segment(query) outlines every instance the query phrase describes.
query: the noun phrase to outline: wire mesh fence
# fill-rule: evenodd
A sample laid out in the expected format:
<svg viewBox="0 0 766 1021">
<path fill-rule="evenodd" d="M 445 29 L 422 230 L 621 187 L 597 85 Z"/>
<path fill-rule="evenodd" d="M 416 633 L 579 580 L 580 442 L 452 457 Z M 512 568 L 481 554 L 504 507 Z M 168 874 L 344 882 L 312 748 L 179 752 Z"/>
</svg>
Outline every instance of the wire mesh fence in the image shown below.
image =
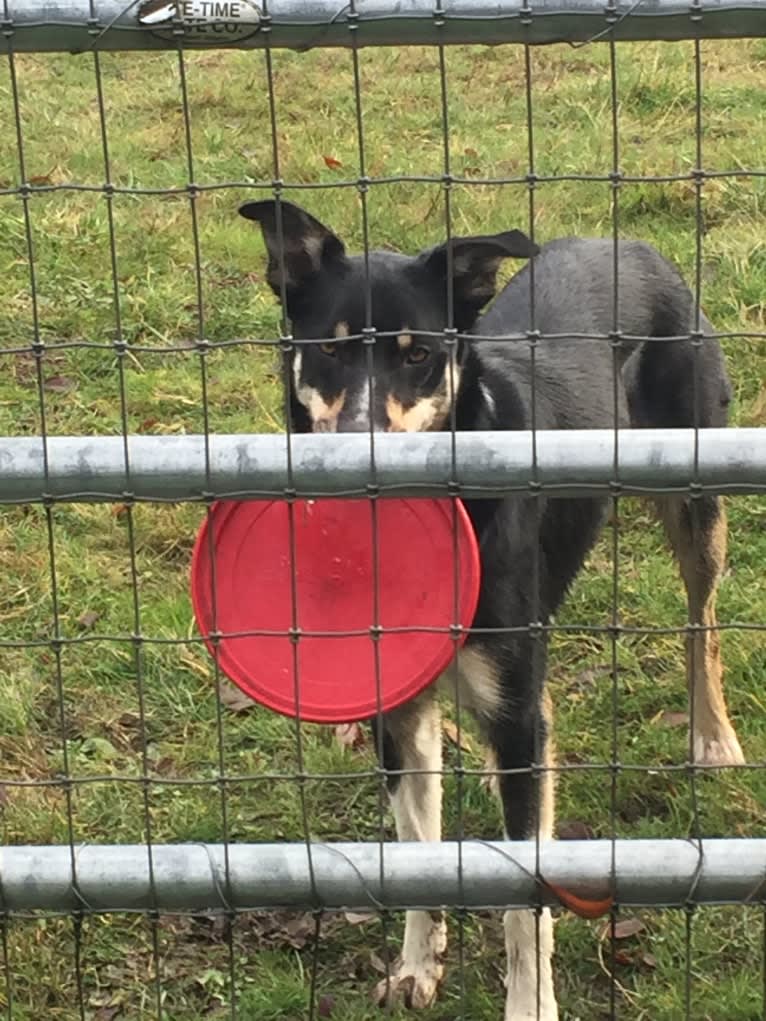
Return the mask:
<svg viewBox="0 0 766 1021">
<path fill-rule="evenodd" d="M 4 1007 L 7 1018 L 376 1017 L 370 998 L 410 1001 L 436 1017 L 491 1018 L 557 1017 L 548 961 L 550 906 L 558 910 L 555 984 L 563 1017 L 752 1019 L 766 1014 L 763 704 L 763 412 L 764 264 L 759 218 L 766 172 L 760 139 L 764 44 L 701 40 L 763 33 L 759 8 L 727 3 L 487 8 L 264 7 L 74 5 L 50 11 L 5 1 L 2 45 L 8 73 L 0 94 L 8 144 L 0 154 L 5 299 L 0 305 L 0 486 L 4 579 L 0 587 Z M 217 574 L 209 545 L 212 625 L 206 634 L 193 620 L 187 586 L 194 536 L 219 499 L 283 499 L 290 510 L 289 564 L 296 564 L 296 507 L 331 494 L 367 500 L 374 572 L 370 620 L 361 631 L 311 632 L 291 576 L 292 683 L 300 690 L 306 641 L 369 641 L 379 700 L 386 643 L 400 634 L 442 633 L 456 643 L 444 714 L 358 725 L 324 728 L 257 707 L 227 681 L 218 658 L 230 633 L 217 622 Z M 448 625 L 390 625 L 381 616 L 381 504 L 396 496 L 464 499 L 483 543 L 484 600 L 506 593 L 499 620 L 480 610 L 463 648 L 455 516 L 445 585 L 454 607 Z M 529 289 L 511 326 L 464 322 L 460 239 L 520 228 L 544 255 L 525 263 Z M 645 295 L 617 243 L 642 237 L 679 265 L 691 292 L 684 329 L 631 331 Z M 351 317 L 333 290 L 322 294 L 319 332 L 303 326 L 294 288 L 317 224 L 361 254 Z M 572 321 L 551 330 L 544 242 L 567 235 L 608 237 L 610 249 L 590 292 L 565 287 Z M 446 243 L 438 322 L 427 319 L 425 289 L 416 294 L 417 322 L 393 320 L 406 283 L 380 297 L 380 250 L 413 253 Z M 426 385 L 405 400 L 389 356 L 415 347 L 441 367 L 442 429 L 405 416 L 435 395 Z M 551 612 L 550 579 L 581 540 L 594 500 L 605 502 L 609 519 L 566 603 Z M 711 328 L 728 358 L 735 428 L 706 420 Z M 526 690 L 499 661 L 519 650 L 533 680 L 546 668 L 556 720 L 557 760 L 547 751 L 549 722 L 531 682 L 522 708 L 497 692 Z M 595 418 L 551 421 L 551 349 L 573 359 L 564 404 L 600 408 Z M 328 387 L 305 387 L 310 352 L 345 368 L 347 427 Z M 240 202 L 275 199 L 273 237 L 236 218 Z M 402 840 L 439 834 L 435 780 L 444 785 L 442 847 L 395 846 L 389 787 Z M 504 526 L 543 539 L 506 548 L 486 528 L 497 507 L 513 508 Z M 727 537 L 714 494 L 731 494 L 729 556 L 717 621 L 714 601 Z M 645 500 L 654 500 L 681 566 L 688 605 Z M 662 414 L 625 403 L 630 388 L 663 396 Z M 744 762 L 721 699 L 719 643 Z M 296 247 L 291 209 L 298 201 L 315 219 Z M 686 351 L 680 376 L 670 365 L 632 351 Z M 548 779 L 557 778 L 558 842 L 550 841 Z M 483 397 L 481 414 L 460 409 L 469 386 Z M 526 395 L 521 421 L 506 409 L 508 391 Z M 672 46 L 620 44 L 619 39 L 687 39 Z M 493 791 L 505 785 L 505 844 Z M 353 349 L 364 380 L 352 403 Z M 469 346 L 486 372 L 471 384 Z M 534 48 L 564 38 L 577 48 Z M 109 49 L 166 49 L 121 56 Z"/>
</svg>

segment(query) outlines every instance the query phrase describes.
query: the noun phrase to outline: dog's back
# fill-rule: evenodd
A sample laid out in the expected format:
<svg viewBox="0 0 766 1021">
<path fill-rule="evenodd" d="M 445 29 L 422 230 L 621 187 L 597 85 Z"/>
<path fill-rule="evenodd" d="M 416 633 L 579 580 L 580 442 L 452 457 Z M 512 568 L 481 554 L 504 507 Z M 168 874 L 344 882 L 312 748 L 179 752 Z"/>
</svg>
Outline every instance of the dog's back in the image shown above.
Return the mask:
<svg viewBox="0 0 766 1021">
<path fill-rule="evenodd" d="M 649 245 L 639 241 L 619 241 L 615 268 L 615 248 L 612 240 L 563 238 L 544 245 L 531 268 L 527 263 L 509 282 L 472 330 L 478 336 L 524 334 L 533 329 L 542 335 L 535 348 L 535 426 L 542 428 L 612 427 L 615 423 L 614 367 L 621 371 L 616 392 L 619 425 L 679 427 L 725 425 L 730 390 L 720 349 L 707 318 L 700 313 L 700 330 L 705 336 L 696 350 L 691 340 L 663 341 L 659 338 L 683 337 L 695 328 L 694 297 L 676 268 Z M 503 375 L 519 387 L 527 413 L 525 425 L 531 426 L 531 356 L 527 341 L 477 342 L 479 356 L 497 387 Z M 608 336 L 615 333 L 615 321 L 621 338 L 616 347 L 607 339 L 591 340 L 578 335 Z M 613 296 L 615 281 L 619 289 L 616 309 Z M 644 343 L 630 338 L 657 338 Z"/>
</svg>

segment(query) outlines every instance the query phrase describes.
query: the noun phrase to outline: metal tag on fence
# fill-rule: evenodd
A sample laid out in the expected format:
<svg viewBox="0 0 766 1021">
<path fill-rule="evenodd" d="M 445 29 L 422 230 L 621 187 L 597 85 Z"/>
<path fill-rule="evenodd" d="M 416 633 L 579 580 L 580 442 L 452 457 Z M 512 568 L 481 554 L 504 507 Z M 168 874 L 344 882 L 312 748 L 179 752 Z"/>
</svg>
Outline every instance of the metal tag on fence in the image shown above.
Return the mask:
<svg viewBox="0 0 766 1021">
<path fill-rule="evenodd" d="M 163 38 L 182 38 L 188 44 L 218 46 L 230 42 L 240 42 L 259 30 L 261 18 L 260 8 L 251 0 L 147 0 L 138 8 L 138 22 Z"/>
</svg>

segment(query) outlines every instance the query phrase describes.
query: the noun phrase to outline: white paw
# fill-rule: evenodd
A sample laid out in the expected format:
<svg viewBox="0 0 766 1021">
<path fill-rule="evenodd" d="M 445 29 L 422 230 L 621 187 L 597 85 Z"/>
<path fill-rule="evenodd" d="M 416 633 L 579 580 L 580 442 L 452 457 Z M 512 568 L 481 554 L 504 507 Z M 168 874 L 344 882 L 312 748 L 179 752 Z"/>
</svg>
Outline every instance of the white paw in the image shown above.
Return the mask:
<svg viewBox="0 0 766 1021">
<path fill-rule="evenodd" d="M 558 1021 L 558 1009 L 554 989 L 551 961 L 553 950 L 553 925 L 549 910 L 545 909 L 537 920 L 534 912 L 527 910 L 507 911 L 504 920 L 508 961 L 508 971 L 506 977 L 506 999 L 504 1021 Z"/>
<path fill-rule="evenodd" d="M 507 977 L 505 982 L 507 991 L 504 1021 L 558 1021 L 559 1016 L 557 1003 L 554 992 L 551 972 L 549 967 L 544 969 L 538 989 L 533 977 L 528 975 L 528 980 L 510 987 Z"/>
<path fill-rule="evenodd" d="M 558 1021 L 558 1011 L 555 1002 L 552 1007 L 541 1002 L 539 1012 L 536 1006 L 529 1009 L 517 1009 L 507 1003 L 504 1021 Z"/>
<path fill-rule="evenodd" d="M 392 969 L 390 976 L 377 985 L 374 995 L 376 1002 L 382 1006 L 397 1004 L 416 1009 L 430 1006 L 434 1001 L 444 973 L 443 959 L 446 952 L 447 940 L 446 922 L 441 912 L 411 911 L 407 913 L 402 953 Z"/>
<path fill-rule="evenodd" d="M 704 765 L 717 766 L 741 765 L 746 762 L 739 742 L 733 729 L 727 725 L 719 728 L 711 734 L 695 733 L 694 742 L 694 755 L 696 763 Z"/>
<path fill-rule="evenodd" d="M 429 1007 L 434 1001 L 444 973 L 444 966 L 436 957 L 419 961 L 416 967 L 408 966 L 405 961 L 397 961 L 388 980 L 382 980 L 377 986 L 374 993 L 374 1001 L 381 1006 L 389 1006 L 397 1004 L 410 1008 L 418 1009 Z"/>
</svg>

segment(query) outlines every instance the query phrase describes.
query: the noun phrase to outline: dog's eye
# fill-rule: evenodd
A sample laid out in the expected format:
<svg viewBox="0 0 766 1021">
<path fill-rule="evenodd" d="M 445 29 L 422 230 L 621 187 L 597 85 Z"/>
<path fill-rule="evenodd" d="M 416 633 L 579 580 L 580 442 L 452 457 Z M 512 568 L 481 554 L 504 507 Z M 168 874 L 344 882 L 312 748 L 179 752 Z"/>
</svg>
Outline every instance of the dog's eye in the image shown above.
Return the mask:
<svg viewBox="0 0 766 1021">
<path fill-rule="evenodd" d="M 431 356 L 431 348 L 420 345 L 412 347 L 408 352 L 405 359 L 407 364 L 415 365 L 424 363 Z"/>
<path fill-rule="evenodd" d="M 319 345 L 320 351 L 324 354 L 332 357 L 336 356 L 337 352 L 337 344 L 325 342 Z"/>
</svg>

